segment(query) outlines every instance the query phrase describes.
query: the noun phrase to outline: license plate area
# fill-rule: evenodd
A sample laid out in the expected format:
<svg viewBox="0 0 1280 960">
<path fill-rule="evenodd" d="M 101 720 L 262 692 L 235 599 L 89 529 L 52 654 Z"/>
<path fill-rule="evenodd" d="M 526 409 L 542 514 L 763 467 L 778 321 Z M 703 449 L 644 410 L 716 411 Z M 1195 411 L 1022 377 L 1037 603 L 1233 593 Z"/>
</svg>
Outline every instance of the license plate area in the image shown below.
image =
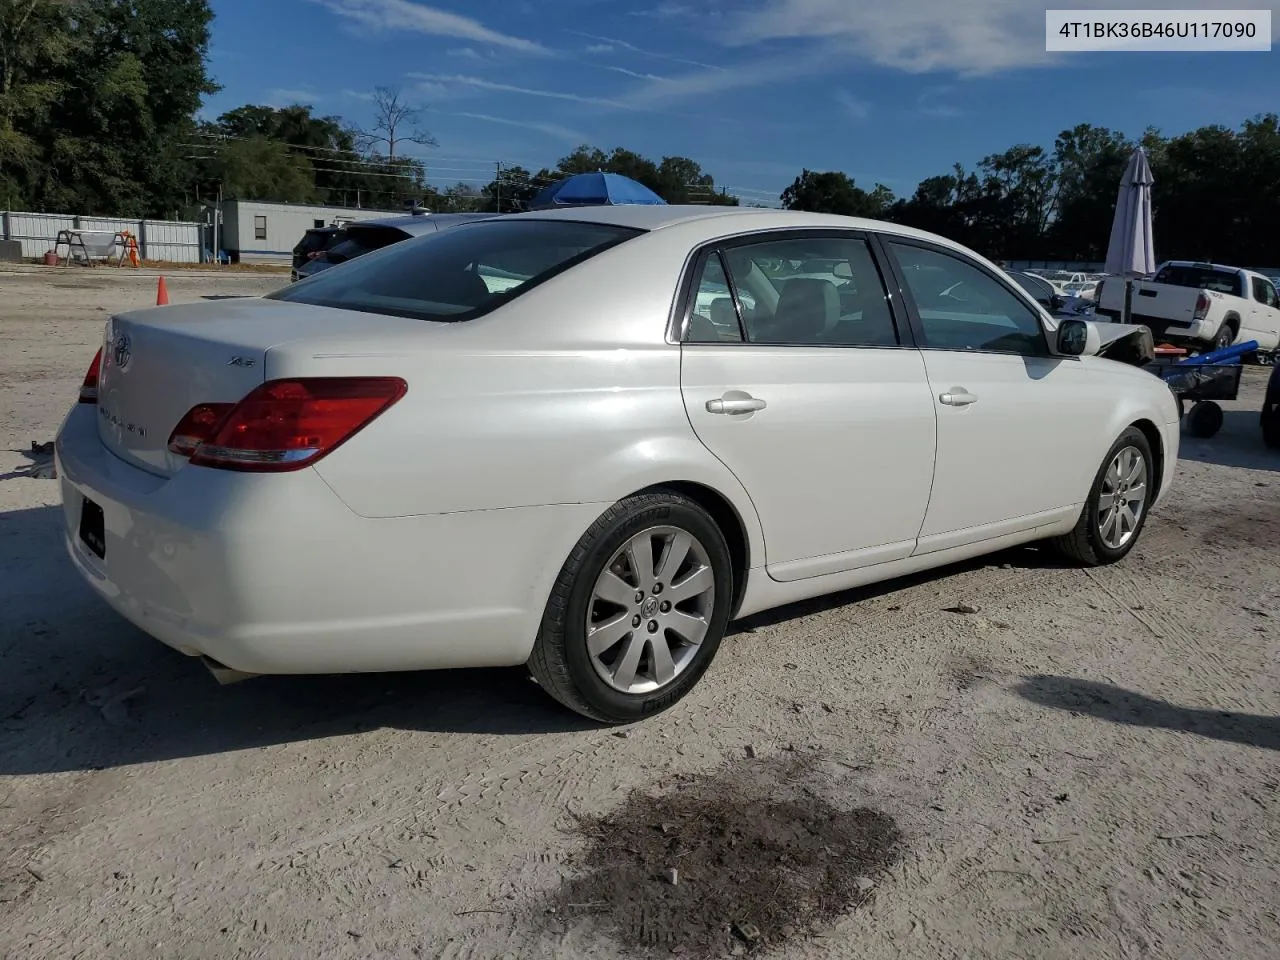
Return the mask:
<svg viewBox="0 0 1280 960">
<path fill-rule="evenodd" d="M 105 523 L 103 509 L 87 497 L 82 502 L 79 530 L 79 537 L 92 553 L 101 559 L 105 559 Z"/>
</svg>

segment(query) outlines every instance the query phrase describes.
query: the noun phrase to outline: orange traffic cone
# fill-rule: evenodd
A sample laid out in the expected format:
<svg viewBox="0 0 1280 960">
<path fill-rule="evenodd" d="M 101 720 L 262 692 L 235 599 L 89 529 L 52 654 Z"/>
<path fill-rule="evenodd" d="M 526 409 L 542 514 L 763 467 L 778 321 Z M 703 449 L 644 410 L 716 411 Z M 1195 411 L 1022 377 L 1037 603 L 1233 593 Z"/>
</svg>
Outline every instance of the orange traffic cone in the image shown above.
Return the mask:
<svg viewBox="0 0 1280 960">
<path fill-rule="evenodd" d="M 161 276 L 158 281 L 158 286 L 156 306 L 169 305 L 169 299 L 165 277 Z"/>
</svg>

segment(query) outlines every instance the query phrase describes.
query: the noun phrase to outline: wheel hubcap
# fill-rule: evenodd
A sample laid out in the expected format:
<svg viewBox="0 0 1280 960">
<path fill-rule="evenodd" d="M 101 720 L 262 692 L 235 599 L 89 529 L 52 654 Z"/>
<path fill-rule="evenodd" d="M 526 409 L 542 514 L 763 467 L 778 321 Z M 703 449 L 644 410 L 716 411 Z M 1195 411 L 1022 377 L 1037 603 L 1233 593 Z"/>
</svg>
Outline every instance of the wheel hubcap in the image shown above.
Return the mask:
<svg viewBox="0 0 1280 960">
<path fill-rule="evenodd" d="M 586 630 L 587 648 L 594 670 L 610 687 L 626 694 L 644 694 L 660 689 L 675 680 L 692 662 L 708 630 L 715 603 L 715 577 L 706 548 L 691 533 L 676 527 L 662 526 L 642 531 L 620 547 L 597 579 L 588 606 Z"/>
<path fill-rule="evenodd" d="M 1098 501 L 1097 516 L 1098 530 L 1103 543 L 1111 549 L 1118 549 L 1128 543 L 1134 535 L 1145 508 L 1149 473 L 1145 455 L 1133 445 L 1121 449 L 1112 460 L 1105 474 Z"/>
</svg>

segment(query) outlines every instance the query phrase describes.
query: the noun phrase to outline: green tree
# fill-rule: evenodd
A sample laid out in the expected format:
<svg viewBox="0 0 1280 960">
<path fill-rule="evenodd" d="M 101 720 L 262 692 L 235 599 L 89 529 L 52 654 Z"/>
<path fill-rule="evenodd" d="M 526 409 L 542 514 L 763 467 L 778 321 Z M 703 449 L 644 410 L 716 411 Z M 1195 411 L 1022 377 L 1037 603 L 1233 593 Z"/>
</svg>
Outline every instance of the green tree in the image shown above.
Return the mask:
<svg viewBox="0 0 1280 960">
<path fill-rule="evenodd" d="M 184 156 L 202 98 L 218 90 L 206 72 L 211 12 L 207 0 L 4 0 L 0 8 L 0 180 L 32 207 L 118 215 L 167 215 L 175 211 L 189 182 L 190 167 Z"/>
<path fill-rule="evenodd" d="M 781 202 L 785 209 L 829 213 L 847 216 L 875 218 L 882 217 L 893 203 L 893 195 L 887 186 L 879 184 L 870 192 L 858 187 L 846 173 L 834 171 L 818 172 L 805 169 L 781 195 Z"/>
<path fill-rule="evenodd" d="M 72 30 L 72 20 L 78 4 L 64 0 L 3 0 L 0 4 L 0 200 L 11 206 L 39 203 L 33 192 L 33 176 L 42 157 L 41 139 L 50 122 L 52 113 L 65 87 L 67 66 L 85 41 Z"/>
</svg>

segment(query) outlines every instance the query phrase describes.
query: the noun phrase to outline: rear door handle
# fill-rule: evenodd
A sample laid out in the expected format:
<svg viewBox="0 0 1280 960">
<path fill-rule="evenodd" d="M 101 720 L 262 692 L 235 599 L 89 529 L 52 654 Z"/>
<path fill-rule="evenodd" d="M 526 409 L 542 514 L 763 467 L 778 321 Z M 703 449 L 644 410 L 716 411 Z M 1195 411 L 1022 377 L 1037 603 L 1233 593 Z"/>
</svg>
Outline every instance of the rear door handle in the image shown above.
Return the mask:
<svg viewBox="0 0 1280 960">
<path fill-rule="evenodd" d="M 947 405 L 958 406 L 966 406 L 977 402 L 978 398 L 960 387 L 953 387 L 950 392 L 944 393 L 939 396 L 940 402 Z"/>
<path fill-rule="evenodd" d="M 765 409 L 767 405 L 764 400 L 751 397 L 744 398 L 723 398 L 706 401 L 706 410 L 713 414 L 738 414 L 749 413 Z"/>
</svg>

